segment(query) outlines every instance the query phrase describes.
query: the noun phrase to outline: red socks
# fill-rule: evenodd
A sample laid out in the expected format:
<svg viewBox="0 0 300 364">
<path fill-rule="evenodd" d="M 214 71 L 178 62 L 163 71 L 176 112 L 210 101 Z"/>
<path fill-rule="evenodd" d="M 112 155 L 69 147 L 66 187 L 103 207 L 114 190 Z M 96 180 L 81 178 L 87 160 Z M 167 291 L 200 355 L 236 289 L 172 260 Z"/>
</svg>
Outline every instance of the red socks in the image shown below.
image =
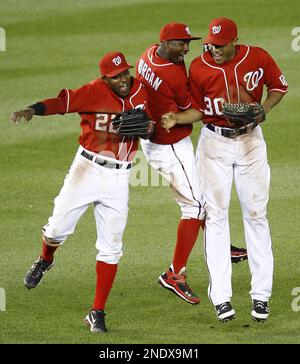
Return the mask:
<svg viewBox="0 0 300 364">
<path fill-rule="evenodd" d="M 187 261 L 197 239 L 200 227 L 204 229 L 205 223 L 203 220 L 201 220 L 190 218 L 192 219 L 181 219 L 178 225 L 177 236 L 177 240 L 173 259 L 173 263 L 174 273 L 178 274 L 180 270 L 184 267 L 186 267 Z"/>
<path fill-rule="evenodd" d="M 50 246 L 46 245 L 44 240 L 42 240 L 42 252 L 41 257 L 45 260 L 49 262 L 52 262 L 54 259 L 54 255 L 53 255 L 56 250 L 57 249 L 59 245 L 55 247 Z"/>
<path fill-rule="evenodd" d="M 110 264 L 100 261 L 96 261 L 96 271 L 97 275 L 95 297 L 93 307 L 94 310 L 104 310 L 106 301 L 110 292 L 113 283 L 116 275 L 118 264 Z"/>
</svg>

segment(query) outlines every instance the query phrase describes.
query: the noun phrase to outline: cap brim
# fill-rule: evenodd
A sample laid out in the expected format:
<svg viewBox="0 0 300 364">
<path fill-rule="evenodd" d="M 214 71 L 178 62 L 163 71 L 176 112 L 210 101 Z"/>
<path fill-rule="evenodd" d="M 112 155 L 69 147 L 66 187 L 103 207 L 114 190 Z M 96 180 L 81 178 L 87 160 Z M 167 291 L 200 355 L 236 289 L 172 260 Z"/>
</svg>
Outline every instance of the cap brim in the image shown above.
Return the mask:
<svg viewBox="0 0 300 364">
<path fill-rule="evenodd" d="M 203 38 L 199 37 L 188 37 L 180 38 L 182 37 L 178 37 L 174 38 L 170 38 L 164 39 L 160 39 L 160 42 L 175 40 L 198 40 Z"/>
<path fill-rule="evenodd" d="M 207 36 L 203 41 L 204 44 L 211 44 L 220 46 L 224 46 L 231 42 L 232 40 L 233 39 L 219 37 Z"/>
<path fill-rule="evenodd" d="M 123 72 L 129 69 L 134 68 L 134 66 L 128 65 L 127 66 L 121 67 L 113 71 L 108 74 L 106 74 L 103 76 L 110 77 L 114 77 Z"/>
<path fill-rule="evenodd" d="M 203 38 L 201 37 L 192 37 L 188 38 L 188 40 L 198 40 Z"/>
</svg>

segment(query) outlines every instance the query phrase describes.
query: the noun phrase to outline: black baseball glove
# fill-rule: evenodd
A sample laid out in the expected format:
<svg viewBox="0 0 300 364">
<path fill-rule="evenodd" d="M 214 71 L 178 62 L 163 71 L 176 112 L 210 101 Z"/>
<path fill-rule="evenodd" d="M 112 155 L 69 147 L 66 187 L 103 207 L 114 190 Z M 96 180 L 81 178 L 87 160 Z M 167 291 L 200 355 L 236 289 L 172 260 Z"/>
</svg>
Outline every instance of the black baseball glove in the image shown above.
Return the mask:
<svg viewBox="0 0 300 364">
<path fill-rule="evenodd" d="M 257 124 L 265 120 L 265 112 L 263 106 L 257 103 L 236 103 L 238 104 L 230 103 L 223 103 L 223 111 L 222 109 L 223 114 L 227 119 L 230 125 L 241 127 L 245 126 L 249 124 Z"/>
<path fill-rule="evenodd" d="M 140 137 L 144 139 L 149 139 L 153 133 L 154 129 L 154 121 L 150 120 L 147 114 L 144 110 L 140 109 L 131 109 L 131 110 L 123 112 L 119 114 L 113 119 L 112 123 L 114 128 L 120 136 L 128 137 L 129 138 Z"/>
</svg>

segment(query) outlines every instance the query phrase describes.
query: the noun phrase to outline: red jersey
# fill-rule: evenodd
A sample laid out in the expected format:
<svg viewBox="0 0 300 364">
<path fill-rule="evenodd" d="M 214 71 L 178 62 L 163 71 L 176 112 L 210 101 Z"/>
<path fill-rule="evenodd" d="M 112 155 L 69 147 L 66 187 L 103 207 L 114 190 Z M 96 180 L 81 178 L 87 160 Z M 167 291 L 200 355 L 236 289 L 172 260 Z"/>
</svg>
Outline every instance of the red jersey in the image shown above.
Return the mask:
<svg viewBox="0 0 300 364">
<path fill-rule="evenodd" d="M 222 109 L 222 103 L 225 102 L 235 103 L 244 102 L 250 103 L 255 102 L 261 103 L 264 85 L 266 85 L 268 93 L 274 91 L 284 94 L 287 92 L 287 83 L 280 69 L 271 56 L 264 50 L 260 48 L 244 45 L 236 46 L 236 55 L 232 60 L 223 64 L 217 64 L 208 50 L 191 63 L 189 74 L 189 86 L 194 100 L 198 105 L 199 109 L 204 113 L 203 124 L 211 123 L 217 126 L 229 126 L 227 120 L 223 118 Z"/>
<path fill-rule="evenodd" d="M 129 95 L 124 99 L 115 94 L 107 84 L 101 78 L 97 78 L 89 83 L 75 90 L 63 89 L 56 98 L 47 99 L 42 101 L 46 108 L 44 115 L 72 113 L 76 112 L 80 114 L 82 131 L 79 139 L 79 143 L 88 150 L 117 160 L 126 161 L 131 161 L 138 147 L 138 138 L 131 139 L 119 136 L 113 128 L 112 121 L 116 114 L 131 109 L 141 107 L 149 114 L 147 93 L 144 86 L 136 79 L 132 77 L 132 86 Z"/>
<path fill-rule="evenodd" d="M 161 116 L 170 111 L 175 112 L 183 111 L 191 106 L 191 97 L 188 88 L 188 81 L 186 69 L 184 63 L 176 64 L 161 58 L 156 53 L 158 45 L 153 45 L 146 50 L 137 62 L 136 71 L 136 78 L 140 80 L 146 87 L 149 98 L 149 107 L 152 118 L 156 123 L 156 128 L 154 133 L 150 140 L 155 143 L 162 144 L 170 144 L 175 143 L 191 134 L 192 130 L 192 125 L 177 125 L 172 128 L 169 133 L 163 128 L 160 125 Z"/>
</svg>

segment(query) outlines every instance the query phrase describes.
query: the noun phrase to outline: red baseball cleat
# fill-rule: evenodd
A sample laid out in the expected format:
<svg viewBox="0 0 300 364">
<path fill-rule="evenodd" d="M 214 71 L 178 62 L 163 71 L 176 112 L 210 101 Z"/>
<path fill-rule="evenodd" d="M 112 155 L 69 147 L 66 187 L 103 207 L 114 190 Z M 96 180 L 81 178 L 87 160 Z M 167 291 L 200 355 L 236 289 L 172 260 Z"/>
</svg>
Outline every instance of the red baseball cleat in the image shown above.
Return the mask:
<svg viewBox="0 0 300 364">
<path fill-rule="evenodd" d="M 168 289 L 187 302 L 193 305 L 200 303 L 200 299 L 195 295 L 189 287 L 186 281 L 186 269 L 182 268 L 178 274 L 174 273 L 171 266 L 168 271 L 164 272 L 159 278 L 159 284 L 163 287 Z"/>
</svg>

